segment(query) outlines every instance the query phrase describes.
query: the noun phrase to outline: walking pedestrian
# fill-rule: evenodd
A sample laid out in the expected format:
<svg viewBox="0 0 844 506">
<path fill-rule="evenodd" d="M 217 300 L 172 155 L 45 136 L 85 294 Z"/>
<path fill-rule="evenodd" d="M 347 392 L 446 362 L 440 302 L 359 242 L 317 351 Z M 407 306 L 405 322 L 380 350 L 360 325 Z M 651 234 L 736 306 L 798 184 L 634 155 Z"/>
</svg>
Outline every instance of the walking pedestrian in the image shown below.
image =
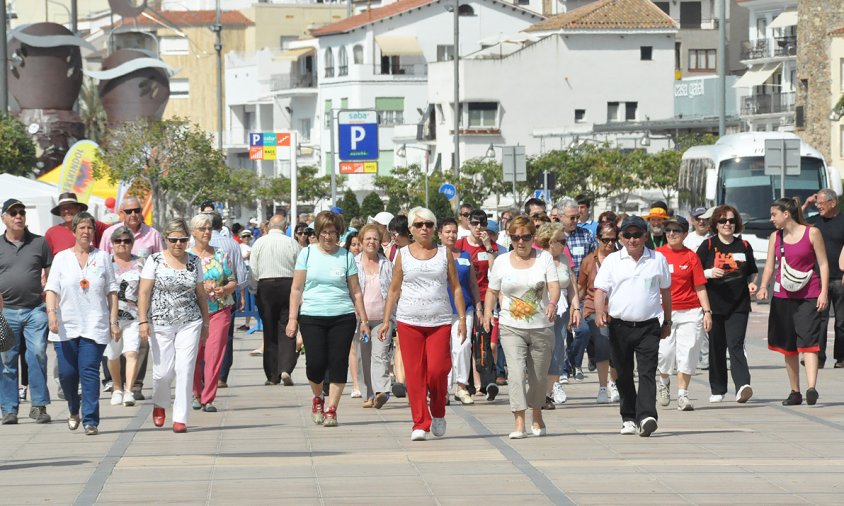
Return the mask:
<svg viewBox="0 0 844 506">
<path fill-rule="evenodd" d="M 353 339 L 350 349 L 349 358 L 350 369 L 349 370 L 352 381 L 353 388 L 350 394 L 350 398 L 362 398 L 359 382 L 359 362 L 356 341 Z M 361 252 L 362 246 L 357 229 L 348 229 L 341 240 L 343 246 L 353 257 L 357 257 Z"/>
<path fill-rule="evenodd" d="M 73 220 L 76 215 L 88 209 L 87 204 L 79 202 L 75 193 L 70 192 L 60 193 L 58 200 L 57 205 L 51 209 L 51 214 L 61 218 L 62 223 L 50 227 L 46 232 L 44 237 L 49 245 L 54 256 L 60 251 L 73 247 L 76 243 L 76 239 L 75 234 L 72 229 Z M 94 246 L 101 244 L 101 238 L 109 225 L 96 220 L 95 237 L 91 240 Z"/>
<path fill-rule="evenodd" d="M 437 218 L 428 208 L 416 207 L 409 210 L 408 219 L 413 229 L 414 242 L 400 249 L 393 271 L 393 277 L 386 304 L 384 319 L 389 321 L 395 312 L 399 334 L 403 339 L 408 396 L 413 420 L 412 441 L 424 441 L 429 431 L 438 438 L 446 433 L 445 409 L 448 392 L 447 378 L 452 365 L 449 346 L 452 315 L 447 286 L 450 286 L 458 312 L 458 333 L 462 344 L 466 338 L 466 314 L 462 292 L 455 266 L 444 246 L 436 246 L 433 241 Z M 378 338 L 386 340 L 388 329 L 383 325 Z M 425 399 L 430 396 L 430 406 Z"/>
<path fill-rule="evenodd" d="M 761 285 L 756 296 L 760 300 L 767 298 L 767 286 L 773 275 L 774 284 L 768 323 L 768 348 L 784 355 L 791 390 L 783 405 L 801 405 L 803 400 L 800 387 L 799 354 L 803 354 L 807 379 L 806 403 L 814 406 L 820 396 L 816 388 L 818 369 L 819 335 L 822 313 L 827 309 L 829 269 L 824 242 L 820 230 L 809 226 L 804 219 L 799 202 L 796 198 L 783 198 L 773 201 L 771 208 L 771 221 L 777 230 L 770 235 L 767 257 Z"/>
<path fill-rule="evenodd" d="M 624 220 L 620 228 L 624 249 L 607 256 L 600 268 L 594 282 L 596 322 L 599 327 L 609 326 L 609 332 L 613 363 L 618 373 L 617 385 L 620 392 L 621 435 L 638 434 L 647 438 L 657 429 L 656 390 L 655 380 L 658 357 L 659 341 L 669 335 L 672 325 L 671 279 L 668 264 L 662 254 L 645 247 L 647 225 L 641 217 L 631 216 Z M 634 382 L 634 366 L 638 372 L 638 391 Z M 665 317 L 661 325 L 659 321 L 660 316 Z"/>
</svg>

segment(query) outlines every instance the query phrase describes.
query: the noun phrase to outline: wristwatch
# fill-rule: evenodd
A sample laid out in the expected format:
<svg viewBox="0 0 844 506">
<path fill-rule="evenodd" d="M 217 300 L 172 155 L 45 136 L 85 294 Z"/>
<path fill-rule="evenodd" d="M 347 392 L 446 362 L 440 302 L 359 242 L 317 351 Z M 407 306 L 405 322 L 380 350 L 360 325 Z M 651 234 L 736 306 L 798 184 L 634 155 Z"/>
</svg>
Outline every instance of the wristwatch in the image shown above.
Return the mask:
<svg viewBox="0 0 844 506">
<path fill-rule="evenodd" d="M 673 324 L 672 320 L 666 320 L 663 322 L 663 326 L 671 326 Z"/>
</svg>

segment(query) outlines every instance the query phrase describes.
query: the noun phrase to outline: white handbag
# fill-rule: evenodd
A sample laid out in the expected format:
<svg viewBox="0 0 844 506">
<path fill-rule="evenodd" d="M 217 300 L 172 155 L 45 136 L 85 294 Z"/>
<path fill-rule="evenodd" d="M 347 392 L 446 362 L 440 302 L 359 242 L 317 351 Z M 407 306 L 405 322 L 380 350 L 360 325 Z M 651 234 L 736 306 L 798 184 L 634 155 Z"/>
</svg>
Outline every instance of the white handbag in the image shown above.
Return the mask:
<svg viewBox="0 0 844 506">
<path fill-rule="evenodd" d="M 783 232 L 779 230 L 780 248 L 780 284 L 787 292 L 797 292 L 806 286 L 811 279 L 814 269 L 807 271 L 800 271 L 788 265 L 785 254 Z"/>
</svg>

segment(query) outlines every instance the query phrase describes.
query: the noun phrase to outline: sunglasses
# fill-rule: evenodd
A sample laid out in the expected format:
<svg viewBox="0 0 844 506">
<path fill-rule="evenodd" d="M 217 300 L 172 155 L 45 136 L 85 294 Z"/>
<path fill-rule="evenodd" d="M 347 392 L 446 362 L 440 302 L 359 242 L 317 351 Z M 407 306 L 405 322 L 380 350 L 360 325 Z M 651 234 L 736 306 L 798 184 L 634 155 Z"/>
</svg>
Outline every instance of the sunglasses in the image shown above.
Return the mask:
<svg viewBox="0 0 844 506">
<path fill-rule="evenodd" d="M 460 216 L 466 218 L 468 218 L 469 217 L 471 213 L 467 212 L 465 213 L 460 213 Z"/>
<path fill-rule="evenodd" d="M 133 239 L 125 238 L 123 239 L 112 239 L 112 243 L 116 245 L 119 244 L 130 245 L 133 243 Z"/>
<path fill-rule="evenodd" d="M 420 222 L 415 222 L 411 225 L 417 229 L 424 228 L 422 227 L 431 229 L 434 228 L 434 222 L 430 221 L 424 221 Z M 474 222 L 476 223 L 472 223 L 472 226 L 473 225 L 478 222 Z"/>
<path fill-rule="evenodd" d="M 644 232 L 638 231 L 640 232 L 625 232 L 621 235 L 626 239 L 640 239 L 644 236 Z"/>
<path fill-rule="evenodd" d="M 616 243 L 617 241 L 617 237 L 611 237 L 605 238 L 603 237 L 599 240 L 604 244 Z"/>
<path fill-rule="evenodd" d="M 719 219 L 717 222 L 718 224 L 723 225 L 728 224 L 733 225 L 737 224 L 737 219 L 735 218 L 727 218 L 723 219 Z"/>
<path fill-rule="evenodd" d="M 684 231 L 682 229 L 676 228 L 666 228 L 665 230 L 665 234 L 682 234 Z"/>
<path fill-rule="evenodd" d="M 526 234 L 522 235 L 511 235 L 510 237 L 512 242 L 519 242 L 523 241 L 525 242 L 529 242 L 533 240 L 533 234 Z"/>
<path fill-rule="evenodd" d="M 23 209 L 13 209 L 8 211 L 7 212 L 8 215 L 13 218 L 19 216 L 25 217 L 27 212 Z"/>
<path fill-rule="evenodd" d="M 566 245 L 566 241 L 563 239 L 559 240 L 552 240 L 551 243 L 555 243 L 561 245 L 561 246 L 565 246 Z"/>
<path fill-rule="evenodd" d="M 142 214 L 142 209 L 140 208 L 133 208 L 131 209 L 125 209 L 124 208 L 123 213 L 127 215 L 136 214 Z"/>
<path fill-rule="evenodd" d="M 185 244 L 189 242 L 190 238 L 188 237 L 166 237 L 167 241 L 171 244 L 182 243 L 180 244 Z"/>
<path fill-rule="evenodd" d="M 471 221 L 470 224 L 470 226 L 486 226 L 486 224 L 485 222 L 477 221 Z"/>
<path fill-rule="evenodd" d="M 531 216 L 531 218 L 535 219 L 542 218 L 546 217 L 548 215 L 544 212 L 536 212 L 538 213 L 533 213 Z"/>
</svg>

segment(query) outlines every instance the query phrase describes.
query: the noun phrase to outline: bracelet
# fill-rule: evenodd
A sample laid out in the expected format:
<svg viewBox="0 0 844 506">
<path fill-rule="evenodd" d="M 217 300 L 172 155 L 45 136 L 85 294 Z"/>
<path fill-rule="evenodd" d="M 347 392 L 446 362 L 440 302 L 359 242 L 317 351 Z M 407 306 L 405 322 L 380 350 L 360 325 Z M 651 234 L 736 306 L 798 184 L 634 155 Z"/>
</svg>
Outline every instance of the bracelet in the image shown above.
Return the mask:
<svg viewBox="0 0 844 506">
<path fill-rule="evenodd" d="M 57 313 L 57 308 L 50 308 L 45 311 L 48 313 Z"/>
<path fill-rule="evenodd" d="M 706 313 L 711 314 L 712 314 L 712 311 L 710 310 L 705 310 L 703 311 L 706 315 Z"/>
<path fill-rule="evenodd" d="M 148 321 L 141 321 L 143 322 L 137 322 L 140 324 L 138 325 L 143 324 L 148 324 Z"/>
<path fill-rule="evenodd" d="M 581 309 L 579 308 L 573 308 L 574 311 L 581 311 Z"/>
<path fill-rule="evenodd" d="M 119 325 L 119 321 L 113 321 L 112 320 L 111 325 Z"/>
</svg>

